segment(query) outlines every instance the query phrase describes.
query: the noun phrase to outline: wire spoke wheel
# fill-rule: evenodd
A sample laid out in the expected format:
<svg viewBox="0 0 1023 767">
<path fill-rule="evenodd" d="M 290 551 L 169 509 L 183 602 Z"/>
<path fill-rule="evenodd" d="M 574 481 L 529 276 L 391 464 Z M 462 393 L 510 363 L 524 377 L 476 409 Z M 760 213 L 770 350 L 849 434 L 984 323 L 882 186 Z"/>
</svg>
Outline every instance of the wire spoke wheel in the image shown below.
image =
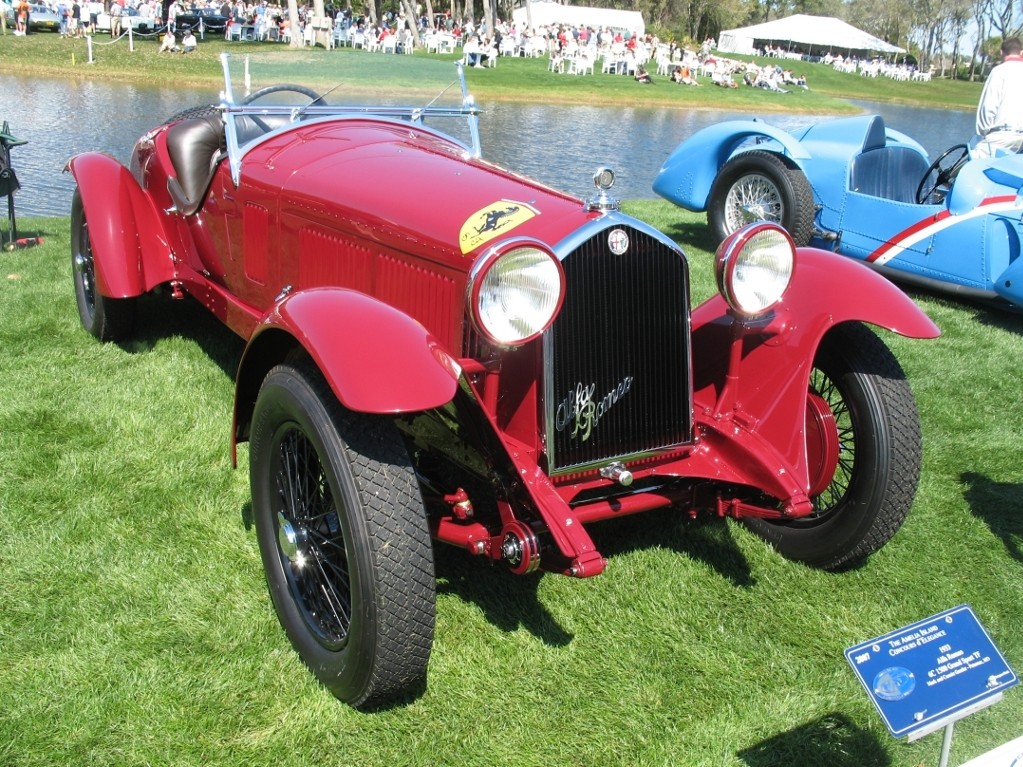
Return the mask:
<svg viewBox="0 0 1023 767">
<path fill-rule="evenodd" d="M 831 469 L 831 478 L 822 491 L 813 497 L 814 507 L 814 518 L 822 517 L 837 508 L 852 484 L 853 472 L 856 462 L 856 431 L 847 401 L 833 380 L 818 368 L 813 368 L 809 390 L 824 403 L 830 418 L 830 424 L 837 447 L 836 461 Z"/>
<path fill-rule="evenodd" d="M 254 521 L 268 587 L 277 617 L 303 662 L 336 697 L 360 708 L 376 707 L 412 693 L 424 684 L 433 637 L 436 588 L 431 540 L 419 487 L 406 448 L 392 420 L 345 410 L 317 367 L 308 359 L 275 367 L 266 375 L 257 398 L 251 426 L 250 473 Z"/>
<path fill-rule="evenodd" d="M 351 622 L 351 588 L 345 544 L 333 496 L 317 454 L 304 433 L 292 424 L 288 424 L 280 431 L 276 465 L 271 470 L 275 477 L 279 507 L 277 513 L 279 553 L 291 592 L 309 629 L 324 647 L 337 650 L 346 639 Z"/>
<path fill-rule="evenodd" d="M 752 174 L 744 177 L 729 190 L 725 202 L 725 218 L 728 226 L 734 231 L 747 224 L 759 221 L 766 221 L 781 224 L 784 211 L 782 197 L 776 185 L 768 178 L 759 174 Z"/>
<path fill-rule="evenodd" d="M 849 323 L 834 327 L 819 345 L 808 383 L 806 428 L 809 492 L 815 509 L 808 517 L 790 520 L 749 519 L 746 524 L 788 557 L 825 569 L 838 569 L 857 563 L 876 551 L 894 536 L 911 508 L 919 478 L 922 451 L 919 416 L 904 373 L 888 347 L 863 324 Z"/>
<path fill-rule="evenodd" d="M 73 264 L 81 290 L 84 305 L 90 316 L 94 311 L 96 299 L 95 286 L 95 268 L 87 222 L 83 220 L 80 229 L 78 245 L 73 255 Z"/>
<path fill-rule="evenodd" d="M 708 197 L 707 210 L 709 225 L 719 242 L 747 224 L 762 221 L 777 223 L 787 229 L 798 247 L 808 244 L 812 236 L 816 211 L 812 189 L 804 173 L 788 159 L 771 152 L 760 150 L 752 150 L 739 153 L 726 162 L 719 172 Z"/>
</svg>

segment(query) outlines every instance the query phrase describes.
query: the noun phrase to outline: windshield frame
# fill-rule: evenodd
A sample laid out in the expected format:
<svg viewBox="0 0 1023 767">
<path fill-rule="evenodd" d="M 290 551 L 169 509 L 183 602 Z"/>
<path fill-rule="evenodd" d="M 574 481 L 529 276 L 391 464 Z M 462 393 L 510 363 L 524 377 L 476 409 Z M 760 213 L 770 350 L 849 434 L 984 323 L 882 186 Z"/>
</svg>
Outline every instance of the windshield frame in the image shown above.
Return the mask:
<svg viewBox="0 0 1023 767">
<path fill-rule="evenodd" d="M 238 95 L 237 85 L 232 77 L 232 55 L 225 52 L 220 55 L 224 81 L 220 104 L 225 128 L 225 141 L 232 180 L 236 187 L 240 182 L 241 162 L 247 152 L 270 137 L 291 129 L 299 123 L 368 116 L 414 124 L 417 128 L 438 134 L 459 144 L 471 158 L 481 158 L 481 148 L 478 122 L 480 111 L 467 87 L 462 60 L 454 62 L 454 73 L 449 83 L 424 103 L 407 105 L 327 104 L 328 97 L 343 86 L 336 86 L 314 101 L 295 90 L 295 103 L 246 103 L 247 95 Z M 444 131 L 424 125 L 427 118 L 465 121 L 469 141 L 464 141 Z M 245 139 L 239 123 L 256 121 L 265 126 L 264 117 L 274 126 L 256 138 Z M 459 98 L 455 104 L 439 104 L 439 99 L 453 90 L 456 84 Z M 244 57 L 245 73 L 248 74 L 248 57 Z"/>
</svg>

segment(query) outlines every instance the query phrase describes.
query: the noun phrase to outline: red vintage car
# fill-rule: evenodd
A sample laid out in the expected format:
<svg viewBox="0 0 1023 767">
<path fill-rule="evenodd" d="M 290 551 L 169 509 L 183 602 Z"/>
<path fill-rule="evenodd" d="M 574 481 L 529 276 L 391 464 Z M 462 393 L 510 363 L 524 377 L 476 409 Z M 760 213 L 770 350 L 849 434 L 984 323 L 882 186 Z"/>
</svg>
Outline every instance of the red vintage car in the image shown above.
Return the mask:
<svg viewBox="0 0 1023 767">
<path fill-rule="evenodd" d="M 253 515 L 272 603 L 295 649 L 338 698 L 366 709 L 406 696 L 425 682 L 435 617 L 434 540 L 522 574 L 540 570 L 581 578 L 600 574 L 608 564 L 586 530 L 594 522 L 655 509 L 741 519 L 787 556 L 821 568 L 842 569 L 878 550 L 895 534 L 912 505 L 922 458 L 919 421 L 909 385 L 894 356 L 867 324 L 917 338 L 937 337 L 939 330 L 902 292 L 862 265 L 813 249 L 797 249 L 782 228 L 762 222 L 733 233 L 715 254 L 720 295 L 691 308 L 688 259 L 674 241 L 621 211 L 610 193 L 614 174 L 602 168 L 593 197 L 584 202 L 480 160 L 475 108 L 457 66 L 443 63 L 453 105 L 427 89 L 424 60 L 415 61 L 418 92 L 410 104 L 341 105 L 337 92 L 286 84 L 260 88 L 250 80 L 262 66 L 275 77 L 291 77 L 281 58 L 249 63 L 243 81 L 225 56 L 223 102 L 181 114 L 140 137 L 127 168 L 106 155 L 87 153 L 69 160 L 78 187 L 72 202 L 72 254 L 78 307 L 84 328 L 103 341 L 131 335 L 137 298 L 160 288 L 171 297 L 193 296 L 246 341 L 237 374 L 233 439 L 248 442 Z"/>
</svg>

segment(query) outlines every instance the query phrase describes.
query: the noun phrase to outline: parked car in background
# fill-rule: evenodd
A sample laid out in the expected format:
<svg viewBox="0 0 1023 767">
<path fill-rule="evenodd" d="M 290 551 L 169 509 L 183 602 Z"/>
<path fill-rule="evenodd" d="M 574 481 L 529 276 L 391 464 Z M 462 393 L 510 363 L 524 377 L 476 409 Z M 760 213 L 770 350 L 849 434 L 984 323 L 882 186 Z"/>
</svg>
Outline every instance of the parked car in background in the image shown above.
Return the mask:
<svg viewBox="0 0 1023 767">
<path fill-rule="evenodd" d="M 955 144 L 932 161 L 922 147 L 909 136 L 886 127 L 880 115 L 866 115 L 819 122 L 793 135 L 762 122 L 728 121 L 705 128 L 680 144 L 667 159 L 652 184 L 655 192 L 687 210 L 706 211 L 712 231 L 719 240 L 752 221 L 765 220 L 783 224 L 798 244 L 810 244 L 856 259 L 894 279 L 1016 309 L 1023 309 L 1023 217 L 1023 154 L 1008 154 L 985 160 L 970 160 L 966 144 Z"/>
<path fill-rule="evenodd" d="M 28 27 L 29 31 L 45 31 L 60 32 L 60 20 L 56 12 L 44 4 L 30 3 Z M 8 27 L 14 29 L 16 24 L 15 11 L 12 5 L 8 3 L 6 14 Z"/>
<path fill-rule="evenodd" d="M 231 18 L 222 14 L 218 9 L 208 8 L 196 8 L 176 15 L 176 28 L 180 30 L 188 27 L 197 32 L 201 29 L 206 33 L 215 33 L 224 34 Z"/>
<path fill-rule="evenodd" d="M 135 32 L 145 34 L 152 34 L 164 26 L 161 21 L 151 16 L 144 16 L 135 8 L 126 8 L 122 10 L 121 25 L 123 31 L 130 27 Z M 97 30 L 110 33 L 112 26 L 112 18 L 108 12 L 102 12 L 97 17 Z"/>
<path fill-rule="evenodd" d="M 618 209 L 611 170 L 599 169 L 592 198 L 582 201 L 481 160 L 476 105 L 467 92 L 460 63 L 418 60 L 384 89 L 367 82 L 373 70 L 347 71 L 328 93 L 286 80 L 287 76 L 313 77 L 316 60 L 249 54 L 237 62 L 224 54 L 222 104 L 186 110 L 143 135 L 125 166 L 104 153 L 79 154 L 68 162 L 77 184 L 71 207 L 71 253 L 80 321 L 100 341 L 130 339 L 138 301 L 194 297 L 244 342 L 237 372 L 233 440 L 248 443 L 251 511 L 272 603 L 291 642 L 308 667 L 338 698 L 367 709 L 416 691 L 424 682 L 433 640 L 436 586 L 432 542 L 447 544 L 518 575 L 542 570 L 579 578 L 599 575 L 609 565 L 586 528 L 600 521 L 657 509 L 674 509 L 678 519 L 730 517 L 742 520 L 785 555 L 819 568 L 840 569 L 869 557 L 897 532 L 913 502 L 921 461 L 919 420 L 910 388 L 893 354 L 868 324 L 922 339 L 939 335 L 937 327 L 893 285 L 861 265 L 794 244 L 777 224 L 758 224 L 731 234 L 715 254 L 719 293 L 691 307 L 689 261 L 672 239 Z"/>
</svg>

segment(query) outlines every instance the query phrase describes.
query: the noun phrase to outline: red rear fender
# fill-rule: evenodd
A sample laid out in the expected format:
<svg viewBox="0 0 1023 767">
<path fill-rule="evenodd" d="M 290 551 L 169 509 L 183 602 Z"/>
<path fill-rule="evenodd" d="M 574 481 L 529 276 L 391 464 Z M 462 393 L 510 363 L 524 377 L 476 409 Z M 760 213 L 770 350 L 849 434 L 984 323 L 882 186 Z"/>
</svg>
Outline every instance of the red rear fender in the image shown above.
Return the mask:
<svg viewBox="0 0 1023 767">
<path fill-rule="evenodd" d="M 149 197 L 126 168 L 110 157 L 95 152 L 72 157 L 68 166 L 76 181 L 84 208 L 95 266 L 98 290 L 105 296 L 122 298 L 140 295 L 173 278 L 173 267 L 168 242 L 160 215 Z"/>
<path fill-rule="evenodd" d="M 315 361 L 340 402 L 351 411 L 394 414 L 427 410 L 446 404 L 454 397 L 460 373 L 459 364 L 425 328 L 409 316 L 365 294 L 346 289 L 322 288 L 293 293 L 274 308 L 256 329 L 243 356 L 238 373 L 235 414 L 235 434 L 238 441 L 247 439 L 249 421 L 261 383 L 267 372 L 297 350 L 303 350 Z"/>
</svg>

